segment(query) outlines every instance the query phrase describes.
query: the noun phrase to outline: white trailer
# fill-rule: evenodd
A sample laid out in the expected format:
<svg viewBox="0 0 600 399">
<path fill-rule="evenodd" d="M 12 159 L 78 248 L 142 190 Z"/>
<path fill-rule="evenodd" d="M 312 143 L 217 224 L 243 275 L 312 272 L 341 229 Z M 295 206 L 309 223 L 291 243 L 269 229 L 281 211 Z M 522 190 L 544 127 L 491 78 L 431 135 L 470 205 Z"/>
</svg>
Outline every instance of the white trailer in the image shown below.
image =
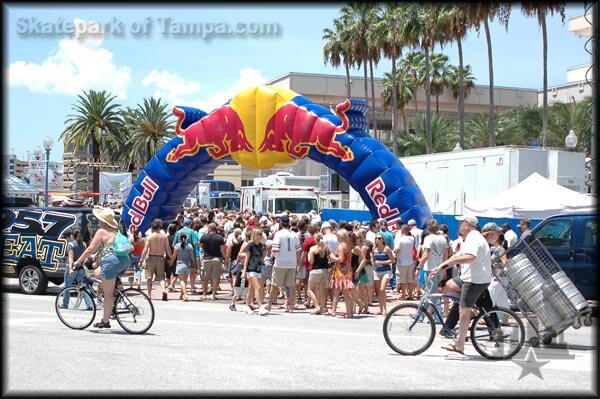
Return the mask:
<svg viewBox="0 0 600 399">
<path fill-rule="evenodd" d="M 276 172 L 278 173 L 264 177 L 254 178 L 254 186 L 299 186 L 312 187 L 319 191 L 321 178 L 320 176 L 297 176 L 287 172 Z"/>
<path fill-rule="evenodd" d="M 249 186 L 241 188 L 241 204 L 242 210 L 251 210 L 267 212 L 276 216 L 280 216 L 284 211 L 288 211 L 290 215 L 295 215 L 299 217 L 306 215 L 312 210 L 318 211 L 318 201 L 315 187 L 293 186 Z"/>
</svg>

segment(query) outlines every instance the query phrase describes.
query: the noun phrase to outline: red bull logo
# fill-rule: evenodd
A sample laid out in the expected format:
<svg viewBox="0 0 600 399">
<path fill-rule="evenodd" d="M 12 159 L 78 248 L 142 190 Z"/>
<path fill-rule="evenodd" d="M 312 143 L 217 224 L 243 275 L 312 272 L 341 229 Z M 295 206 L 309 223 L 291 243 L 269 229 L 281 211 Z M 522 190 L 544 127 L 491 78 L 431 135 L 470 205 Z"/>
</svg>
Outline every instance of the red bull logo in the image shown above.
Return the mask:
<svg viewBox="0 0 600 399">
<path fill-rule="evenodd" d="M 336 107 L 336 114 L 343 120 L 339 126 L 311 111 L 309 107 L 295 104 L 293 100 L 298 94 L 286 89 L 269 86 L 249 88 L 235 97 L 228 103 L 186 128 L 181 128 L 185 118 L 184 109 L 174 108 L 173 112 L 178 118 L 176 129 L 177 135 L 183 138 L 183 142 L 167 154 L 167 162 L 176 162 L 184 157 L 196 155 L 201 148 L 206 148 L 207 153 L 215 159 L 220 159 L 229 155 L 243 166 L 254 169 L 267 169 L 279 164 L 287 164 L 307 156 L 311 148 L 315 148 L 319 152 L 336 157 L 344 161 L 351 161 L 355 156 L 348 146 L 343 146 L 338 139 L 339 135 L 345 133 L 349 127 L 349 120 L 346 114 L 351 105 L 349 99 Z"/>
<path fill-rule="evenodd" d="M 366 191 L 370 198 L 376 206 L 379 217 L 385 219 L 386 219 L 387 228 L 393 225 L 396 219 L 398 219 L 400 213 L 398 208 L 391 208 L 387 201 L 387 197 L 384 193 L 386 185 L 384 181 L 380 176 L 371 182 L 366 187 Z"/>
<path fill-rule="evenodd" d="M 342 120 L 342 124 L 338 127 L 325 118 L 321 118 L 303 107 L 290 103 L 279 108 L 267 124 L 265 137 L 259 148 L 261 152 L 270 151 L 285 152 L 294 158 L 300 159 L 305 157 L 313 146 L 322 153 L 335 156 L 345 161 L 351 161 L 354 157 L 352 151 L 346 146 L 342 146 L 340 142 L 336 140 L 336 136 L 347 131 L 349 124 L 349 120 L 345 113 L 350 108 L 350 101 L 347 100 L 336 107 L 336 112 Z"/>
<path fill-rule="evenodd" d="M 167 156 L 167 161 L 172 162 L 176 162 L 184 157 L 197 154 L 200 148 L 206 147 L 209 155 L 216 159 L 220 159 L 232 153 L 243 151 L 253 152 L 253 147 L 247 139 L 245 133 L 243 123 L 237 112 L 226 104 L 184 130 L 181 129 L 181 124 L 185 118 L 185 112 L 178 108 L 174 108 L 173 112 L 178 118 L 176 129 L 177 135 L 183 137 L 183 143 L 179 144 L 175 149 L 171 150 Z"/>
</svg>

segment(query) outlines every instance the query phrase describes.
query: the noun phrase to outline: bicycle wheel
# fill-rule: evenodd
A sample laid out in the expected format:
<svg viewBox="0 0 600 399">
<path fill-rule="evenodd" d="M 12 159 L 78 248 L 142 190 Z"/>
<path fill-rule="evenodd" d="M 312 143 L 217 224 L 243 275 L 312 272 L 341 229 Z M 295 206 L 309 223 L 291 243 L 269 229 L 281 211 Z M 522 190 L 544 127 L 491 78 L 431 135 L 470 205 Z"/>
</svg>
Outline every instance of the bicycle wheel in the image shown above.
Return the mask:
<svg viewBox="0 0 600 399">
<path fill-rule="evenodd" d="M 134 288 L 123 290 L 120 296 L 116 300 L 113 311 L 117 321 L 124 330 L 132 334 L 142 334 L 149 330 L 153 323 L 154 319 L 154 309 L 150 300 L 146 294 Z"/>
<path fill-rule="evenodd" d="M 393 308 L 386 316 L 383 325 L 383 333 L 386 343 L 396 352 L 403 355 L 417 355 L 428 349 L 432 344 L 435 337 L 435 326 L 433 318 L 428 312 L 421 310 L 417 304 L 402 304 Z"/>
<path fill-rule="evenodd" d="M 55 302 L 55 310 L 61 322 L 70 328 L 82 330 L 88 327 L 94 320 L 96 313 L 96 306 L 89 293 L 75 286 L 70 286 L 62 289 L 57 296 Z"/>
<path fill-rule="evenodd" d="M 523 345 L 525 338 L 525 328 L 519 316 L 514 312 L 508 309 L 500 308 L 495 308 L 486 314 L 482 313 L 475 318 L 471 326 L 471 339 L 476 351 L 486 358 L 493 360 L 504 360 L 509 359 L 518 353 Z"/>
</svg>

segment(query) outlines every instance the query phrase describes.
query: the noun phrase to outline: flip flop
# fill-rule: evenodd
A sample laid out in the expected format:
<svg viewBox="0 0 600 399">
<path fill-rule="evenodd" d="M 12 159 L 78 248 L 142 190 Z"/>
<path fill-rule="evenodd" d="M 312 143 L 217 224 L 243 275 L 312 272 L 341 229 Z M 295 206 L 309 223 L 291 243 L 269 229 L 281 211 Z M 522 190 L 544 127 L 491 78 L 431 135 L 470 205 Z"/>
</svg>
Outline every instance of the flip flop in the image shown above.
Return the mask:
<svg viewBox="0 0 600 399">
<path fill-rule="evenodd" d="M 451 352 L 455 352 L 460 354 L 463 355 L 464 355 L 464 351 L 462 351 L 458 350 L 454 344 L 449 344 L 441 347 L 441 348 Z"/>
</svg>

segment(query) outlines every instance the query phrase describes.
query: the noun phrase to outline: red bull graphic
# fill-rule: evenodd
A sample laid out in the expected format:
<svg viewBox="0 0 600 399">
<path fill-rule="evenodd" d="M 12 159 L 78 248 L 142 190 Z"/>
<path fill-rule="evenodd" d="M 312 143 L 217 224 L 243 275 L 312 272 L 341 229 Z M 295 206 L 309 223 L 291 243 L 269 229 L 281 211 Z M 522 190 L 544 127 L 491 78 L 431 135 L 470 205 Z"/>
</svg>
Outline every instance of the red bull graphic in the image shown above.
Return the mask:
<svg viewBox="0 0 600 399">
<path fill-rule="evenodd" d="M 238 114 L 229 105 L 225 105 L 183 130 L 181 126 L 186 117 L 185 111 L 179 108 L 175 107 L 173 112 L 178 118 L 176 126 L 176 135 L 183 137 L 183 143 L 179 145 L 167 155 L 167 162 L 176 162 L 184 157 L 196 155 L 201 147 L 207 148 L 207 152 L 215 159 L 220 159 L 235 152 L 246 151 L 253 151 L 253 147 L 248 141 L 246 137 L 243 123 Z"/>
<path fill-rule="evenodd" d="M 334 156 L 344 161 L 351 161 L 354 157 L 353 153 L 347 146 L 343 146 L 336 140 L 336 136 L 346 132 L 349 126 L 349 122 L 346 112 L 350 107 L 350 101 L 347 100 L 336 107 L 336 113 L 342 120 L 342 124 L 338 127 L 325 118 L 320 118 L 312 112 L 301 106 L 291 103 L 279 108 L 267 124 L 265 137 L 259 149 L 260 152 L 269 151 L 285 152 L 294 158 L 301 159 L 307 157 L 310 147 L 314 147 L 321 153 Z"/>
<path fill-rule="evenodd" d="M 246 168 L 255 169 L 268 169 L 277 168 L 304 158 L 310 158 L 336 171 L 340 178 L 346 180 L 361 196 L 374 218 L 383 218 L 389 224 L 401 217 L 406 220 L 413 219 L 422 227 L 431 214 L 423 195 L 410 174 L 397 157 L 380 142 L 369 135 L 367 117 L 368 103 L 361 99 L 348 99 L 337 106 L 334 112 L 288 89 L 272 86 L 257 86 L 242 91 L 227 103 L 209 114 L 191 107 L 177 106 L 173 111 L 177 117 L 176 136 L 151 159 L 133 187 L 122 213 L 123 220 L 127 226 L 139 226 L 141 231 L 146 231 L 154 218 L 161 218 L 168 224 L 174 219 L 191 190 L 228 156 Z"/>
</svg>

